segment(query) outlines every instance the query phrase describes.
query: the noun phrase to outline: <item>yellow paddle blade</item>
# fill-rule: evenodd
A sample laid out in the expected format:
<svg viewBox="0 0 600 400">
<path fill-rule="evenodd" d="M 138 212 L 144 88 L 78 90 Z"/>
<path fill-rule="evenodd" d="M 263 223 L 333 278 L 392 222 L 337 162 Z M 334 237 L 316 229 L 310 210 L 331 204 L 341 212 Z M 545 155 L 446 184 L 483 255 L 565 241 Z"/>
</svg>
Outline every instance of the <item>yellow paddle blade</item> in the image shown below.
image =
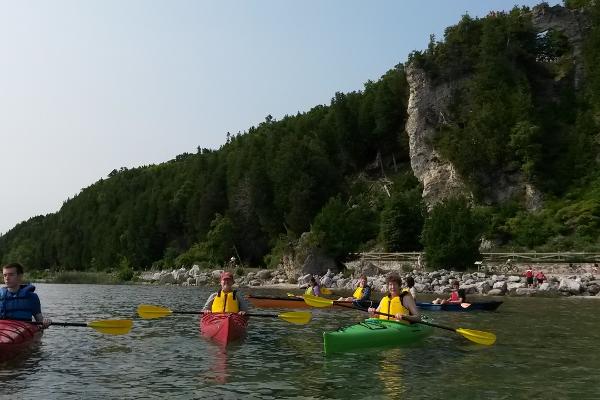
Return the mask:
<svg viewBox="0 0 600 400">
<path fill-rule="evenodd" d="M 467 329 L 461 328 L 456 328 L 456 332 L 460 334 L 464 337 L 476 343 L 486 345 L 493 345 L 496 340 L 496 335 L 492 333 L 488 332 Z"/>
<path fill-rule="evenodd" d="M 172 314 L 172 310 L 168 308 L 154 305 L 142 304 L 138 306 L 137 311 L 139 316 L 144 319 L 152 319 L 161 318 Z"/>
<path fill-rule="evenodd" d="M 330 288 L 322 287 L 321 286 L 320 291 L 321 293 L 327 295 L 332 295 L 333 293 L 333 292 Z"/>
<path fill-rule="evenodd" d="M 334 304 L 333 300 L 331 300 L 315 296 L 305 294 L 305 295 L 302 296 L 307 304 L 313 307 L 321 308 L 334 306 Z"/>
<path fill-rule="evenodd" d="M 129 333 L 133 325 L 133 320 L 98 320 L 87 323 L 87 326 L 92 328 L 102 333 L 114 335 L 120 335 Z"/>
<path fill-rule="evenodd" d="M 311 321 L 312 315 L 310 312 L 288 312 L 277 315 L 279 318 L 291 323 L 298 324 L 302 324 L 300 325 L 306 324 Z"/>
</svg>

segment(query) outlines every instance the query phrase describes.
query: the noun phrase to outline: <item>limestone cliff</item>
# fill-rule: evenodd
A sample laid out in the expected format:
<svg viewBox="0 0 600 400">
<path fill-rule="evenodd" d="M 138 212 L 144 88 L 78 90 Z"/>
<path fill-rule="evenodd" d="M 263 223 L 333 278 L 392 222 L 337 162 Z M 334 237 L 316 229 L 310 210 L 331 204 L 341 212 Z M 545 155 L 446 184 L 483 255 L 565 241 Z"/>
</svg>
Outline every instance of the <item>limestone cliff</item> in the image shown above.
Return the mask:
<svg viewBox="0 0 600 400">
<path fill-rule="evenodd" d="M 409 64 L 406 70 L 407 79 L 409 86 L 408 116 L 405 129 L 408 134 L 411 166 L 416 177 L 423 184 L 423 198 L 429 207 L 448 197 L 458 194 L 468 194 L 462 179 L 450 162 L 442 158 L 440 154 L 433 148 L 433 141 L 437 131 L 437 127 L 446 123 L 444 116 L 447 112 L 447 107 L 459 83 L 444 83 L 434 87 L 424 71 Z"/>
<path fill-rule="evenodd" d="M 408 64 L 406 70 L 409 87 L 408 117 L 405 129 L 409 138 L 411 166 L 416 177 L 423 185 L 423 198 L 429 207 L 449 197 L 459 194 L 472 198 L 463 179 L 452 164 L 438 153 L 433 146 L 434 140 L 439 128 L 448 122 L 448 108 L 455 93 L 463 87 L 470 77 L 464 77 L 458 81 L 438 83 L 434 85 L 425 72 L 412 64 Z M 582 12 L 569 10 L 559 6 L 549 7 L 546 3 L 533 8 L 531 12 L 532 22 L 537 31 L 541 33 L 550 29 L 560 30 L 566 36 L 573 50 L 572 58 L 575 65 L 574 82 L 576 88 L 582 80 L 583 70 L 581 59 L 582 38 L 585 22 Z M 536 210 L 542 206 L 542 194 L 532 183 L 527 181 L 518 170 L 497 171 L 495 176 L 485 177 L 486 191 L 485 203 L 496 204 L 516 196 L 522 198 L 528 210 Z"/>
<path fill-rule="evenodd" d="M 543 32 L 552 29 L 562 32 L 567 38 L 573 50 L 572 55 L 575 69 L 574 78 L 574 84 L 575 88 L 579 88 L 583 78 L 584 70 L 582 59 L 582 49 L 584 32 L 589 26 L 588 22 L 582 10 L 571 10 L 558 5 L 550 7 L 546 4 L 542 4 L 533 8 L 531 14 L 533 24 L 539 32 Z"/>
</svg>

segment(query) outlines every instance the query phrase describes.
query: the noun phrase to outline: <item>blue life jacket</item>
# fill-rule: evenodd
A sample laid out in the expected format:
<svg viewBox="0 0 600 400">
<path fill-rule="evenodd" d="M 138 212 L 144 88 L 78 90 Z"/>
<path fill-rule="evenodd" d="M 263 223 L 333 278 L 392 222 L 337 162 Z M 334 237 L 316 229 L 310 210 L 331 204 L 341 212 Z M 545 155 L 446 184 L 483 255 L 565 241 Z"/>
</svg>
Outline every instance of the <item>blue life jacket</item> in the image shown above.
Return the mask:
<svg viewBox="0 0 600 400">
<path fill-rule="evenodd" d="M 0 288 L 0 319 L 11 319 L 27 321 L 31 321 L 35 315 L 41 313 L 41 306 L 38 296 L 34 292 L 36 287 L 28 283 L 27 285 L 21 285 L 17 292 L 10 292 L 7 287 Z"/>
</svg>

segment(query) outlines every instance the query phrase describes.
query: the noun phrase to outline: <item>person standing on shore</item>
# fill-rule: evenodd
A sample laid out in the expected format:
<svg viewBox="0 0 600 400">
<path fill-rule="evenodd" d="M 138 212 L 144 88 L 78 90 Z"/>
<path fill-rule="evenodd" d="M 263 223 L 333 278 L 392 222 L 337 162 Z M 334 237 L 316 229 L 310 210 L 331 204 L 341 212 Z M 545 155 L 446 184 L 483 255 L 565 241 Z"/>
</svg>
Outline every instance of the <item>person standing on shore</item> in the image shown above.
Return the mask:
<svg viewBox="0 0 600 400">
<path fill-rule="evenodd" d="M 10 263 L 2 267 L 3 277 L 6 286 L 0 289 L 0 319 L 8 319 L 25 321 L 29 322 L 33 320 L 41 324 L 44 329 L 51 325 L 51 320 L 43 317 L 40 300 L 35 292 L 35 286 L 28 284 L 23 284 L 24 267 L 19 263 Z"/>
<path fill-rule="evenodd" d="M 237 313 L 244 314 L 248 311 L 249 307 L 243 295 L 239 292 L 233 289 L 234 278 L 232 272 L 222 272 L 220 281 L 221 289 L 217 292 L 212 294 L 207 300 L 203 308 L 203 312 L 224 313 Z"/>
<path fill-rule="evenodd" d="M 546 278 L 543 272 L 541 270 L 537 272 L 535 276 L 536 280 L 536 285 L 539 286 L 543 283 Z"/>
<path fill-rule="evenodd" d="M 524 275 L 526 279 L 527 287 L 533 287 L 533 283 L 534 275 L 532 269 L 528 269 L 524 274 Z"/>
<path fill-rule="evenodd" d="M 233 255 L 228 262 L 228 267 L 230 270 L 234 270 L 237 266 L 236 259 Z"/>
</svg>

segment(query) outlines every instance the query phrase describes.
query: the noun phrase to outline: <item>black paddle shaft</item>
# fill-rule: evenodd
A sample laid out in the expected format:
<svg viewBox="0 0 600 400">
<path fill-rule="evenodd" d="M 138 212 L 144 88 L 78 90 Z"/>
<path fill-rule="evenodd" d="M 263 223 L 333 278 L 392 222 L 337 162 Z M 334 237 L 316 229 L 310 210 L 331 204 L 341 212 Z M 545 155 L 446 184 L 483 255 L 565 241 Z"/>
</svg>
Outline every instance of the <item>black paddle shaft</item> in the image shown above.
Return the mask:
<svg viewBox="0 0 600 400">
<path fill-rule="evenodd" d="M 50 325 L 59 326 L 65 326 L 82 327 L 86 327 L 89 325 L 86 323 L 78 323 L 60 322 L 56 322 L 52 321 Z M 34 322 L 34 324 L 38 325 L 42 325 L 44 323 L 42 322 Z"/>
<path fill-rule="evenodd" d="M 456 331 L 455 330 L 454 328 L 447 327 L 424 321 L 419 318 L 418 320 L 414 320 L 415 317 L 409 316 L 405 316 L 409 318 L 401 318 L 409 322 L 418 323 L 452 331 Z M 366 312 L 370 311 L 360 308 L 343 304 L 340 304 L 334 301 L 333 300 L 334 305 L 349 308 L 358 310 Z M 395 318 L 395 315 L 393 315 L 376 311 L 374 313 L 376 314 L 390 317 Z"/>
<path fill-rule="evenodd" d="M 191 315 L 206 314 L 209 312 L 205 311 L 172 311 L 173 314 L 186 314 Z M 247 313 L 244 315 L 251 317 L 269 317 L 276 318 L 279 316 L 276 314 L 261 314 L 251 313 Z"/>
</svg>

